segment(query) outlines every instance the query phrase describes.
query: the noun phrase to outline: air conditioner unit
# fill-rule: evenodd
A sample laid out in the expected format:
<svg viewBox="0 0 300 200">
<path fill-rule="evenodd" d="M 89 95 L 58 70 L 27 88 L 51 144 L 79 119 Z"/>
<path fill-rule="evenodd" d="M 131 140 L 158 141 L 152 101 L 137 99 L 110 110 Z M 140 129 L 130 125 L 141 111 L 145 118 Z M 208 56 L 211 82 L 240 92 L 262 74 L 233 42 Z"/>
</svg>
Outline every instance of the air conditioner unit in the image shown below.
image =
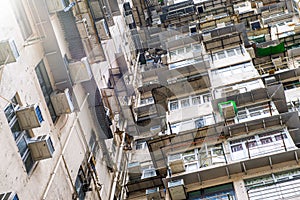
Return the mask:
<svg viewBox="0 0 300 200">
<path fill-rule="evenodd" d="M 97 28 L 98 35 L 102 41 L 103 40 L 110 39 L 110 34 L 108 26 L 105 20 L 106 19 L 102 19 L 100 20 L 95 22 L 96 30 Z"/>
<path fill-rule="evenodd" d="M 147 200 L 160 200 L 161 198 L 159 190 L 159 187 L 155 187 L 157 188 L 147 189 L 146 188 L 146 192 Z"/>
<path fill-rule="evenodd" d="M 54 146 L 51 139 L 50 135 L 43 135 L 35 138 L 30 139 L 29 143 L 28 141 L 28 146 L 29 148 L 34 161 L 36 161 L 51 158 L 54 152 Z"/>
<path fill-rule="evenodd" d="M 16 62 L 16 60 L 19 56 L 19 53 L 16 47 L 14 40 L 10 39 L 11 40 L 6 40 L 0 41 L 0 65 L 7 64 L 14 62 Z"/>
<path fill-rule="evenodd" d="M 161 126 L 159 125 L 154 126 L 150 127 L 150 132 L 154 134 L 159 134 L 157 133 L 161 132 Z"/>
<path fill-rule="evenodd" d="M 167 56 L 166 55 L 162 55 L 161 58 L 161 63 L 165 65 L 167 65 Z"/>
<path fill-rule="evenodd" d="M 277 67 L 281 67 L 283 65 L 281 57 L 277 57 L 279 58 L 273 58 L 272 61 L 273 65 L 277 68 Z"/>
<path fill-rule="evenodd" d="M 203 41 L 207 41 L 212 39 L 211 34 L 210 32 L 206 33 L 202 33 Z"/>
<path fill-rule="evenodd" d="M 277 82 L 276 79 L 276 77 L 274 76 L 270 76 L 272 77 L 267 77 L 264 79 L 266 87 L 267 86 L 272 85 L 272 84 Z"/>
<path fill-rule="evenodd" d="M 82 61 L 72 62 L 74 63 L 69 63 L 69 70 L 71 78 L 74 84 L 75 83 L 79 83 L 90 80 L 92 76 L 92 74 L 89 62 L 88 61 L 87 57 L 85 57 L 80 60 Z"/>
<path fill-rule="evenodd" d="M 225 22 L 220 22 L 222 23 L 217 23 L 217 28 L 222 28 L 226 26 Z"/>
<path fill-rule="evenodd" d="M 185 171 L 184 160 L 183 162 L 182 154 L 172 154 L 174 155 L 169 155 L 168 158 L 168 164 L 173 174 L 178 173 Z"/>
<path fill-rule="evenodd" d="M 51 94 L 50 98 L 54 108 L 55 113 L 59 116 L 63 114 L 68 114 L 73 112 L 74 110 L 74 108 L 69 91 L 68 87 L 67 89 L 64 90 L 64 92 L 55 91 Z"/>
<path fill-rule="evenodd" d="M 20 125 L 23 130 L 26 130 L 34 128 L 39 127 L 41 126 L 41 122 L 44 121 L 44 120 L 42 116 L 41 111 L 38 105 L 36 104 L 25 107 L 19 108 L 16 112 L 17 117 Z"/>
<path fill-rule="evenodd" d="M 131 14 L 126 16 L 125 17 L 125 21 L 127 25 L 134 23 L 133 15 Z"/>
<path fill-rule="evenodd" d="M 237 110 L 236 106 L 235 101 L 226 101 L 228 102 L 223 102 L 218 104 L 219 110 L 221 115 L 226 119 L 232 118 L 235 117 L 236 110 Z"/>
<path fill-rule="evenodd" d="M 6 192 L 8 193 L 4 193 L 0 194 L 0 200 L 19 200 L 19 199 L 18 195 L 14 192 Z"/>
<path fill-rule="evenodd" d="M 132 163 L 128 163 L 128 167 L 127 168 L 129 173 L 141 173 L 141 166 L 139 162 L 130 162 Z"/>
<path fill-rule="evenodd" d="M 155 177 L 156 176 L 156 172 L 155 169 L 144 169 L 142 175 L 141 179 L 150 178 L 151 177 Z"/>
<path fill-rule="evenodd" d="M 300 24 L 296 24 L 294 27 L 294 31 L 295 33 L 299 33 L 300 31 Z"/>
<path fill-rule="evenodd" d="M 246 50 L 249 54 L 251 58 L 255 58 L 255 52 L 253 48 L 254 47 L 248 47 L 250 48 L 246 48 Z"/>
<path fill-rule="evenodd" d="M 64 0 L 46 0 L 46 3 L 48 10 L 49 13 L 54 13 L 58 11 L 65 10 L 63 9 L 69 5 L 68 2 L 67 2 Z"/>
<path fill-rule="evenodd" d="M 185 187 L 183 179 L 181 179 L 177 180 L 168 182 L 168 189 L 172 199 L 177 200 L 187 199 L 186 194 Z"/>
<path fill-rule="evenodd" d="M 250 23 L 250 28 L 253 30 L 260 29 L 261 28 L 261 24 L 260 24 L 259 20 L 251 22 Z"/>
<path fill-rule="evenodd" d="M 133 163 L 129 163 L 127 168 L 128 170 L 128 175 L 130 180 L 135 180 L 140 179 L 142 175 L 141 171 L 141 167 L 139 162 L 131 162 Z"/>
</svg>

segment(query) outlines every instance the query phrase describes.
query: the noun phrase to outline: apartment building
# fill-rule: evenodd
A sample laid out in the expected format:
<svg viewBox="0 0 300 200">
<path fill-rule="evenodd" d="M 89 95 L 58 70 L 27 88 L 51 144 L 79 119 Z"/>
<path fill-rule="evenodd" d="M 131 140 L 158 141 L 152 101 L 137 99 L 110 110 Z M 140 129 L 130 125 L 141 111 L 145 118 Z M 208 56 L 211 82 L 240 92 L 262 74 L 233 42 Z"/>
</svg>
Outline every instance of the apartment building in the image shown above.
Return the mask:
<svg viewBox="0 0 300 200">
<path fill-rule="evenodd" d="M 298 190 L 299 178 L 299 94 L 298 90 L 299 76 L 299 41 L 298 37 L 299 15 L 298 1 L 286 1 L 274 0 L 270 1 L 208 0 L 166 0 L 164 1 L 146 1 L 143 5 L 135 1 L 128 1 L 123 4 L 123 15 L 131 32 L 137 53 L 137 61 L 132 72 L 134 89 L 131 112 L 136 126 L 136 131 L 127 133 L 133 136 L 132 150 L 128 151 L 129 161 L 127 168 L 127 179 L 124 189 L 127 199 L 232 199 L 298 199 L 300 195 Z M 136 9 L 144 15 L 135 15 Z"/>
<path fill-rule="evenodd" d="M 111 39 L 110 28 L 115 26 L 113 17 L 119 15 L 118 1 L 99 1 L 21 0 L 5 1 L 1 2 L 0 28 L 0 90 L 1 112 L 0 116 L 1 126 L 1 164 L 0 199 L 111 199 L 117 198 L 116 185 L 114 181 L 118 176 L 115 169 L 115 160 L 121 153 L 117 147 L 118 141 L 113 142 L 116 126 L 111 121 L 115 113 L 105 107 L 102 97 L 101 88 L 108 86 L 104 76 L 109 67 L 111 61 L 108 57 L 102 43 Z"/>
</svg>

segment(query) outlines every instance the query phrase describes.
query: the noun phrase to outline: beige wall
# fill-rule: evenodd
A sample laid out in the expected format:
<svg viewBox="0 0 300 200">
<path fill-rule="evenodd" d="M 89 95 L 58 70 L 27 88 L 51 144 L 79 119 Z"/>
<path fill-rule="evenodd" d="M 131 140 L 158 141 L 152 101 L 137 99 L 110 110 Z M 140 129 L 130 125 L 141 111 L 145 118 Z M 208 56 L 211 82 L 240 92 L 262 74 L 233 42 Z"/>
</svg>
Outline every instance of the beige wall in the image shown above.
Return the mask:
<svg viewBox="0 0 300 200">
<path fill-rule="evenodd" d="M 2 5 L 9 5 L 8 1 L 2 1 L 0 7 L 0 40 L 10 38 L 14 39 L 20 54 L 17 62 L 1 66 L 0 73 L 0 93 L 1 97 L 0 102 L 0 145 L 2 149 L 0 156 L 1 163 L 0 178 L 0 194 L 6 192 L 15 191 L 21 199 L 41 200 L 45 193 L 45 199 L 71 199 L 74 190 L 71 183 L 74 184 L 80 165 L 84 159 L 84 154 L 87 150 L 86 142 L 88 143 L 91 136 L 92 129 L 95 129 L 93 119 L 90 113 L 90 108 L 86 100 L 87 95 L 80 83 L 73 87 L 76 98 L 81 108 L 80 112 L 67 115 L 60 116 L 55 124 L 53 124 L 38 81 L 35 72 L 35 68 L 39 62 L 43 59 L 49 76 L 52 80 L 50 69 L 44 56 L 44 52 L 41 43 L 37 41 L 30 45 L 26 46 L 21 34 L 17 23 L 10 8 Z M 9 103 L 9 101 L 17 92 L 23 105 L 38 103 L 45 121 L 43 122 L 41 127 L 33 129 L 34 136 L 47 134 L 51 135 L 55 150 L 53 158 L 39 161 L 28 176 L 20 156 L 15 142 L 3 111 Z M 96 159 L 97 163 L 96 167 L 101 185 L 103 183 L 101 194 L 102 199 L 108 199 L 110 194 L 111 180 L 111 173 L 108 172 L 105 162 L 101 160 L 102 154 L 100 151 Z M 87 193 L 88 199 L 95 199 L 96 194 L 95 190 Z M 63 163 L 62 154 L 65 159 L 66 165 Z M 70 177 L 68 175 L 69 171 Z"/>
</svg>

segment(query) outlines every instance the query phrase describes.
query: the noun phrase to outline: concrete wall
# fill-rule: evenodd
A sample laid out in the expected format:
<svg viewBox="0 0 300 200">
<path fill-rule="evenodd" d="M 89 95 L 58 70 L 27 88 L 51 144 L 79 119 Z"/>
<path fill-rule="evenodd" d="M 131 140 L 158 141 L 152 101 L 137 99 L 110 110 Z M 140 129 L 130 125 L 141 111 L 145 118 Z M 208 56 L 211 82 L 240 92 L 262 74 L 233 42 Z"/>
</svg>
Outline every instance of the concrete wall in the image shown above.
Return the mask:
<svg viewBox="0 0 300 200">
<path fill-rule="evenodd" d="M 1 96 L 0 105 L 0 145 L 2 149 L 0 156 L 1 163 L 0 178 L 0 194 L 6 192 L 15 191 L 18 195 L 20 199 L 29 199 L 34 200 L 47 199 L 71 199 L 74 192 L 74 185 L 80 165 L 86 160 L 86 152 L 90 150 L 88 143 L 90 139 L 92 130 L 95 130 L 94 121 L 91 115 L 89 105 L 86 99 L 88 95 L 80 84 L 73 86 L 74 92 L 80 108 L 80 112 L 60 116 L 54 124 L 52 121 L 35 72 L 35 68 L 42 59 L 44 62 L 50 79 L 53 80 L 52 74 L 43 50 L 41 42 L 37 40 L 29 44 L 22 39 L 19 27 L 16 20 L 13 16 L 13 10 L 9 6 L 9 0 L 1 2 L 0 10 L 1 14 L 0 19 L 0 40 L 4 39 L 13 38 L 15 42 L 20 55 L 16 62 L 5 65 L 0 67 L 0 92 Z M 55 150 L 53 158 L 42 160 L 36 163 L 31 173 L 27 174 L 16 144 L 3 111 L 9 103 L 9 101 L 17 92 L 23 105 L 38 103 L 45 121 L 43 122 L 41 127 L 32 130 L 35 136 L 47 134 L 51 135 Z M 103 153 L 101 147 L 96 159 L 97 162 L 96 167 L 98 173 L 99 181 L 102 185 L 101 195 L 102 199 L 108 199 L 110 195 L 111 181 L 111 174 L 108 170 L 105 163 L 101 158 Z M 98 199 L 96 190 L 92 183 L 93 191 L 87 193 L 87 199 Z M 63 45 L 59 46 L 63 48 L 62 52 L 67 52 Z M 27 8 L 26 0 L 24 2 L 25 8 Z M 58 41 L 62 41 L 61 37 Z M 54 89 L 56 85 L 52 85 Z"/>
</svg>

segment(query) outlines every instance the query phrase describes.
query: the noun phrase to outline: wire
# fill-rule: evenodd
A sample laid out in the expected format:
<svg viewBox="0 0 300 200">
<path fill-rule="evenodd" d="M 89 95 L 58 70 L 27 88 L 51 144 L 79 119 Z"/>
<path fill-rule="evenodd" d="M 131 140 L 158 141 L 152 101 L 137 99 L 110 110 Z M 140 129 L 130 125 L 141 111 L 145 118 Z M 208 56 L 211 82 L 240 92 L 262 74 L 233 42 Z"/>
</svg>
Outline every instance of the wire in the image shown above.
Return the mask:
<svg viewBox="0 0 300 200">
<path fill-rule="evenodd" d="M 1 98 L 9 103 L 13 104 L 14 105 L 19 105 L 15 103 L 10 100 L 9 100 L 4 97 L 0 95 L 0 99 Z"/>
</svg>

